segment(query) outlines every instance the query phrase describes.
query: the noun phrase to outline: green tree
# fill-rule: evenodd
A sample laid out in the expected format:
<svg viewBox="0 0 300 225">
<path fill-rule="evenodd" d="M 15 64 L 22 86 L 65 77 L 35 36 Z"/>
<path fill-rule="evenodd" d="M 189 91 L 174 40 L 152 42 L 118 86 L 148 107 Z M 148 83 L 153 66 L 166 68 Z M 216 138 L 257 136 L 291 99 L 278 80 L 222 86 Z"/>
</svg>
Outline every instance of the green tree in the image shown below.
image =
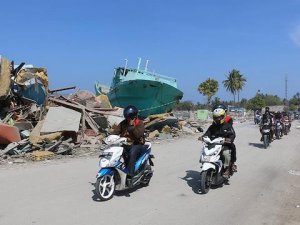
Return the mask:
<svg viewBox="0 0 300 225">
<path fill-rule="evenodd" d="M 248 101 L 247 99 L 243 98 L 242 98 L 240 102 L 240 106 L 244 108 L 246 108 Z"/>
<path fill-rule="evenodd" d="M 300 104 L 300 93 L 298 92 L 289 100 L 289 104 L 292 105 L 298 105 L 299 108 Z"/>
<path fill-rule="evenodd" d="M 215 97 L 211 102 L 212 105 L 217 105 L 221 103 L 221 99 L 219 97 Z"/>
<path fill-rule="evenodd" d="M 273 106 L 278 105 L 282 105 L 283 103 L 283 101 L 276 95 L 272 95 L 267 94 L 263 95 L 263 97 L 265 101 L 266 105 Z"/>
<path fill-rule="evenodd" d="M 263 94 L 256 94 L 256 96 L 248 100 L 247 104 L 246 105 L 246 109 L 260 109 L 266 106 L 265 100 Z"/>
<path fill-rule="evenodd" d="M 246 79 L 238 70 L 234 69 L 226 76 L 226 80 L 225 80 L 222 82 L 226 90 L 233 94 L 234 99 L 234 103 L 235 105 L 236 94 L 238 94 L 238 103 L 239 101 L 239 95 L 241 90 L 242 90 L 246 83 Z"/>
<path fill-rule="evenodd" d="M 213 79 L 209 79 L 211 78 L 208 79 L 200 84 L 198 87 L 198 89 L 199 93 L 205 95 L 203 96 L 207 96 L 207 101 L 208 105 L 210 104 L 212 96 L 213 96 L 217 93 L 219 86 L 218 81 Z"/>
</svg>

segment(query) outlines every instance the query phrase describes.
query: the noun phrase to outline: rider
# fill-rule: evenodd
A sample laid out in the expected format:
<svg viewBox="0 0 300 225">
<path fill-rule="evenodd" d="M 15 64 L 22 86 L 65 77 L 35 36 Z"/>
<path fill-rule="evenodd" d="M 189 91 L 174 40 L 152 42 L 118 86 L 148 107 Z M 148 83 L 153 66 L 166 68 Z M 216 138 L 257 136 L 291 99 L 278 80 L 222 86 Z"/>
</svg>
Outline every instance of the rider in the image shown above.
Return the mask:
<svg viewBox="0 0 300 225">
<path fill-rule="evenodd" d="M 225 122 L 227 123 L 231 123 L 229 124 L 233 125 L 233 120 L 231 116 L 230 115 L 229 113 L 228 115 L 227 107 L 225 105 L 221 103 L 222 104 L 218 104 L 213 107 L 212 111 L 213 111 L 218 108 L 220 108 L 224 110 L 225 112 Z"/>
<path fill-rule="evenodd" d="M 266 123 L 270 130 L 270 141 L 272 141 L 274 135 L 273 124 L 273 118 L 270 112 L 270 110 L 268 106 L 266 107 L 265 108 L 265 112 L 262 117 L 262 119 L 260 125 L 260 131 L 262 134 L 262 126 Z M 262 137 L 261 140 L 262 142 Z"/>
<path fill-rule="evenodd" d="M 283 122 L 288 122 L 289 123 L 288 128 L 289 130 L 291 126 L 291 120 L 289 114 L 287 112 L 283 111 L 282 114 L 282 122 L 285 123 Z"/>
<path fill-rule="evenodd" d="M 278 120 L 279 121 L 282 127 L 283 124 L 282 119 L 282 115 L 280 111 L 277 111 L 274 116 L 275 118 L 275 126 Z M 282 132 L 281 131 L 280 136 L 282 136 Z"/>
<path fill-rule="evenodd" d="M 125 119 L 115 128 L 114 133 L 119 135 L 122 137 L 126 137 L 129 145 L 129 150 L 128 173 L 128 186 L 132 188 L 132 179 L 135 174 L 134 175 L 134 171 L 135 163 L 137 158 L 143 150 L 143 146 L 145 142 L 144 132 L 145 130 L 143 121 L 138 118 L 138 110 L 135 106 L 131 105 L 129 105 L 124 109 L 123 114 Z"/>
<path fill-rule="evenodd" d="M 231 173 L 235 170 L 233 168 L 235 160 L 231 160 L 231 155 L 234 150 L 232 148 L 232 144 L 235 138 L 235 132 L 231 124 L 225 122 L 225 117 L 226 113 L 224 109 L 222 108 L 214 107 L 213 114 L 213 123 L 208 129 L 203 136 L 207 136 L 212 139 L 216 138 L 221 137 L 225 138 L 224 151 L 223 149 L 222 158 L 224 159 L 224 163 L 225 171 L 223 175 L 228 178 L 230 174 Z M 230 153 L 229 149 L 230 151 L 231 149 L 231 154 Z"/>
<path fill-rule="evenodd" d="M 222 104 L 215 105 L 212 110 L 214 111 L 215 109 L 220 108 L 224 110 L 225 112 L 225 117 L 224 122 L 227 123 L 231 124 L 232 127 L 233 125 L 233 120 L 229 113 L 228 112 L 227 108 L 224 104 L 220 103 Z M 230 149 L 232 150 L 231 153 L 231 162 L 232 162 L 231 166 L 232 166 L 231 168 L 232 172 L 237 172 L 237 166 L 233 163 L 235 163 L 237 159 L 236 156 L 236 147 L 234 143 L 232 141 L 231 144 Z"/>
</svg>

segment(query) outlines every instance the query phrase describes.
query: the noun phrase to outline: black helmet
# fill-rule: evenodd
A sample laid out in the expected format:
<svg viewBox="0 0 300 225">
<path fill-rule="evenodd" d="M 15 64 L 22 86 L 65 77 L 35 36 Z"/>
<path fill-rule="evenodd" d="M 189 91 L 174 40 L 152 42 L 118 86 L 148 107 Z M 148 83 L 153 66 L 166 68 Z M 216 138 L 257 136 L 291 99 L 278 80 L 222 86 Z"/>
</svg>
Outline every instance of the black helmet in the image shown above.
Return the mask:
<svg viewBox="0 0 300 225">
<path fill-rule="evenodd" d="M 224 112 L 227 112 L 227 108 L 224 104 L 220 103 L 220 104 L 215 105 L 212 110 L 213 111 L 218 108 L 220 108 L 224 110 L 226 111 Z"/>
<path fill-rule="evenodd" d="M 137 118 L 138 113 L 138 109 L 134 106 L 132 105 L 130 105 L 125 108 L 124 109 L 123 114 L 126 119 L 130 118 L 132 119 Z"/>
<path fill-rule="evenodd" d="M 270 111 L 268 110 L 270 110 L 268 106 L 266 108 L 265 106 L 265 111 L 268 112 Z"/>
</svg>

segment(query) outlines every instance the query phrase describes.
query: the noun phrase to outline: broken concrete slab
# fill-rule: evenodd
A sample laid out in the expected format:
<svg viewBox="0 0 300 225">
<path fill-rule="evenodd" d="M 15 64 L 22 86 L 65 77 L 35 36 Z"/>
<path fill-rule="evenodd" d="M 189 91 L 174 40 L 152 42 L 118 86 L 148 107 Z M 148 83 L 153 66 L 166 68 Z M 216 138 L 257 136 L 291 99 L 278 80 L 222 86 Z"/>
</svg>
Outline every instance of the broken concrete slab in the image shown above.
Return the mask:
<svg viewBox="0 0 300 225">
<path fill-rule="evenodd" d="M 44 141 L 44 140 L 49 141 L 59 140 L 62 135 L 62 132 L 57 132 L 49 134 L 43 135 L 40 134 L 41 127 L 43 126 L 44 120 L 42 120 L 38 122 L 38 123 L 35 127 L 31 132 L 29 138 L 30 142 L 35 145 Z"/>
<path fill-rule="evenodd" d="M 81 117 L 81 113 L 78 112 L 61 106 L 57 107 L 50 107 L 47 114 L 43 125 L 40 132 L 43 134 L 52 133 L 62 131 L 71 131 L 78 132 Z"/>
</svg>

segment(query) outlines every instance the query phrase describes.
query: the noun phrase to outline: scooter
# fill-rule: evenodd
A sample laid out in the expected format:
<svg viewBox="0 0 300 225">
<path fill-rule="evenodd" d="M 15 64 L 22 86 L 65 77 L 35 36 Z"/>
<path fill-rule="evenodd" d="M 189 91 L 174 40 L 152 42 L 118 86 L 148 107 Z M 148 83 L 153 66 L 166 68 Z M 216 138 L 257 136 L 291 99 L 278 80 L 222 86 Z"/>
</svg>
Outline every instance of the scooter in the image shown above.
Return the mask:
<svg viewBox="0 0 300 225">
<path fill-rule="evenodd" d="M 283 121 L 283 131 L 284 135 L 287 135 L 289 133 L 290 129 L 290 122 L 288 118 L 286 117 L 284 117 L 282 123 Z"/>
<path fill-rule="evenodd" d="M 98 172 L 96 177 L 95 192 L 97 196 L 101 201 L 105 201 L 111 199 L 116 191 L 124 190 L 130 188 L 128 184 L 128 173 L 126 148 L 127 140 L 125 137 L 120 137 L 117 135 L 110 135 L 103 141 L 107 144 L 106 149 L 103 150 L 100 155 L 99 166 L 100 168 Z M 153 174 L 152 166 L 154 166 L 152 159 L 154 157 L 151 153 L 151 143 L 146 141 L 143 151 L 136 161 L 135 166 L 135 175 L 132 179 L 132 187 L 135 187 L 139 185 L 148 186 L 150 182 L 151 178 Z"/>
<path fill-rule="evenodd" d="M 268 124 L 266 123 L 264 124 L 263 124 L 261 132 L 262 132 L 262 139 L 265 150 L 269 145 L 271 141 L 271 135 L 270 131 L 271 131 Z"/>
<path fill-rule="evenodd" d="M 283 134 L 282 130 L 282 126 L 280 120 L 277 119 L 275 122 L 275 133 L 276 139 L 280 139 L 278 138 L 282 137 L 282 132 Z"/>
<path fill-rule="evenodd" d="M 208 136 L 202 138 L 204 145 L 201 152 L 200 163 L 202 163 L 200 176 L 201 176 L 199 192 L 205 195 L 209 191 L 212 185 L 218 186 L 228 181 L 230 175 L 227 177 L 224 176 L 225 168 L 224 164 L 221 158 L 222 151 L 224 147 L 225 138 L 219 137 L 212 140 Z M 226 150 L 230 151 L 229 149 Z"/>
</svg>

